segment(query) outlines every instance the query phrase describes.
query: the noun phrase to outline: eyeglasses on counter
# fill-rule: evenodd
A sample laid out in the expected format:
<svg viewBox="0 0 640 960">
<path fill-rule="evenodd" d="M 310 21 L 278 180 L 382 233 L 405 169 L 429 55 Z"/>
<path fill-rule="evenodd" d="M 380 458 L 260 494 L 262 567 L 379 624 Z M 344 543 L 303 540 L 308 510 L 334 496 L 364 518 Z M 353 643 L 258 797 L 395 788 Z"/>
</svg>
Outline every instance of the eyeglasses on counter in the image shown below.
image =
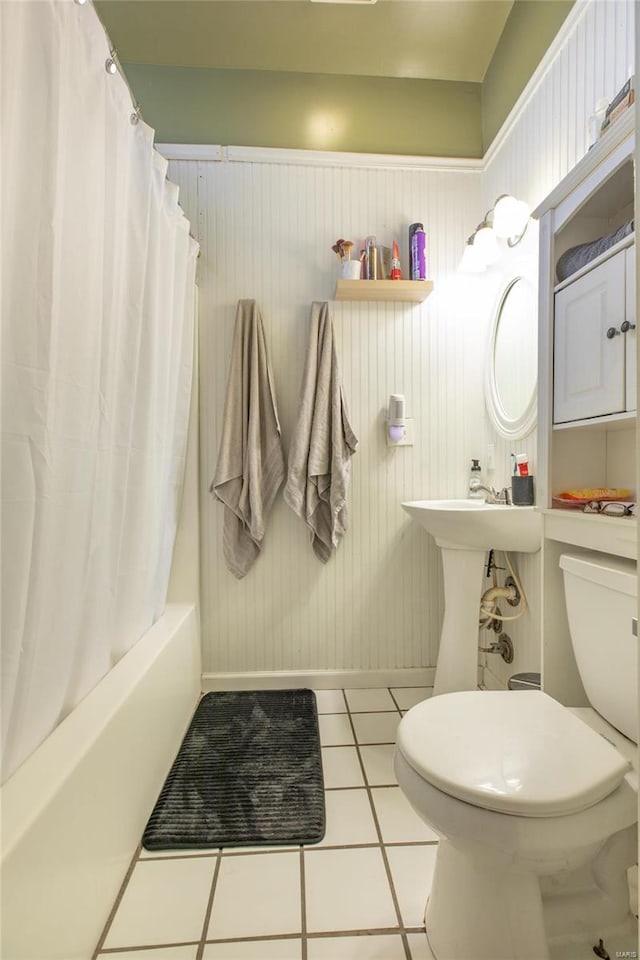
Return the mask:
<svg viewBox="0 0 640 960">
<path fill-rule="evenodd" d="M 583 513 L 594 514 L 599 514 L 607 516 L 620 517 L 631 517 L 635 516 L 636 510 L 636 504 L 611 501 L 609 502 L 594 500 L 585 504 L 583 508 Z"/>
</svg>

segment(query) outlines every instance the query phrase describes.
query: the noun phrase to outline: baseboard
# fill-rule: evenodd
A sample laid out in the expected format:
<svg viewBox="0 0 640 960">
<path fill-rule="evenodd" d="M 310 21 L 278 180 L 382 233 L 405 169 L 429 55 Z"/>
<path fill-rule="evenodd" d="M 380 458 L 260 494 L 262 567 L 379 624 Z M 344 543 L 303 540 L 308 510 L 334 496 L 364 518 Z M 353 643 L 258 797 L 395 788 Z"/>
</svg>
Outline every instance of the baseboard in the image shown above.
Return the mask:
<svg viewBox="0 0 640 960">
<path fill-rule="evenodd" d="M 386 669 L 378 670 L 352 670 L 278 671 L 230 673 L 203 673 L 202 678 L 202 692 L 225 690 L 270 689 L 305 687 L 315 689 L 433 686 L 436 667 L 417 668 Z"/>
</svg>

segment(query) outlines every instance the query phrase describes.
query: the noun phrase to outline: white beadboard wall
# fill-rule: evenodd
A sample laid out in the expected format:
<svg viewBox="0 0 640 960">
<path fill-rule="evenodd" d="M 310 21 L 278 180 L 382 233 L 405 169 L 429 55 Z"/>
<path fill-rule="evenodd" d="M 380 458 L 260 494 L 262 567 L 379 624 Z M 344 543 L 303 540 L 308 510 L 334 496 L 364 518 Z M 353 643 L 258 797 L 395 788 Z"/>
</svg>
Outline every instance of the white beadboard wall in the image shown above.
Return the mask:
<svg viewBox="0 0 640 960">
<path fill-rule="evenodd" d="M 533 210 L 588 151 L 588 120 L 598 99 L 604 97 L 610 100 L 634 71 L 634 3 L 629 0 L 579 0 L 567 21 L 564 39 L 558 50 L 543 63 L 509 117 L 501 134 L 486 156 L 483 180 L 484 206 L 489 208 L 500 194 L 509 193 L 527 201 Z M 531 611 L 520 620 L 506 626 L 515 646 L 515 660 L 509 666 L 496 656 L 484 658 L 492 675 L 487 682 L 502 686 L 514 672 L 540 669 L 539 619 L 540 593 L 540 555 L 519 555 L 518 563 L 531 604 Z M 499 468 L 506 469 L 511 451 L 525 452 L 535 459 L 537 440 L 535 432 L 523 441 L 515 444 L 498 437 L 487 424 L 488 441 L 496 444 L 496 460 Z M 506 476 L 496 471 L 495 485 L 501 485 Z"/>
<path fill-rule="evenodd" d="M 435 665 L 442 614 L 441 568 L 437 548 L 399 509 L 401 499 L 465 496 L 469 457 L 485 460 L 487 443 L 495 444 L 496 470 L 486 477 L 497 487 L 507 482 L 510 451 L 536 453 L 536 433 L 516 444 L 498 437 L 485 415 L 482 388 L 484 358 L 499 279 L 496 272 L 466 279 L 455 274 L 464 241 L 497 196 L 508 191 L 536 206 L 587 150 L 588 118 L 598 97 L 611 98 L 633 69 L 634 3 L 630 0 L 578 0 L 556 45 L 532 79 L 488 153 L 483 169 L 362 169 L 356 166 L 306 166 L 296 162 L 249 162 L 252 151 L 233 151 L 231 161 L 173 160 L 169 175 L 181 187 L 181 201 L 200 242 L 201 480 L 203 667 L 205 673 L 346 670 L 387 670 Z M 244 581 L 237 582 L 225 568 L 221 548 L 222 509 L 207 492 L 215 467 L 236 303 L 240 297 L 255 297 L 262 308 L 275 377 L 285 449 L 293 428 L 311 300 L 332 298 L 334 282 L 330 246 L 339 235 L 359 240 L 369 232 L 388 244 L 397 236 L 406 265 L 406 225 L 422 219 L 427 229 L 429 272 L 436 290 L 424 305 L 333 304 L 333 312 L 343 381 L 360 447 L 353 461 L 350 529 L 335 558 L 325 567 L 313 557 L 304 528 L 280 499 L 273 511 L 262 556 Z M 496 657 L 487 657 L 486 684 L 501 687 L 513 672 L 539 669 L 540 555 L 515 557 L 530 603 L 530 611 L 505 627 L 515 643 L 515 660 L 509 666 Z M 415 427 L 415 447 L 389 451 L 384 442 L 383 410 L 389 392 L 404 392 Z M 535 248 L 536 226 L 531 226 L 528 240 Z"/>
<path fill-rule="evenodd" d="M 480 170 L 457 171 L 338 168 L 271 163 L 173 161 L 169 176 L 181 186 L 181 201 L 200 241 L 201 479 L 203 672 L 208 673 L 320 670 L 383 670 L 434 666 L 443 611 L 441 563 L 435 544 L 400 509 L 401 500 L 466 494 L 468 457 L 476 454 L 483 423 L 481 384 L 483 336 L 475 287 L 454 273 L 470 226 L 481 214 Z M 216 462 L 237 299 L 255 297 L 262 310 L 273 367 L 285 450 L 294 426 L 311 301 L 332 299 L 337 265 L 331 246 L 339 235 L 359 240 L 369 232 L 388 244 L 397 237 L 407 267 L 407 225 L 417 219 L 426 224 L 429 270 L 436 290 L 424 305 L 335 303 L 332 307 L 342 379 L 359 448 L 352 462 L 349 530 L 335 557 L 324 566 L 313 555 L 305 527 L 279 497 L 271 516 L 263 553 L 245 579 L 237 582 L 225 567 L 221 546 L 223 509 L 208 493 Z M 384 410 L 390 392 L 406 393 L 407 415 L 414 418 L 415 446 L 392 450 L 385 445 Z"/>
</svg>

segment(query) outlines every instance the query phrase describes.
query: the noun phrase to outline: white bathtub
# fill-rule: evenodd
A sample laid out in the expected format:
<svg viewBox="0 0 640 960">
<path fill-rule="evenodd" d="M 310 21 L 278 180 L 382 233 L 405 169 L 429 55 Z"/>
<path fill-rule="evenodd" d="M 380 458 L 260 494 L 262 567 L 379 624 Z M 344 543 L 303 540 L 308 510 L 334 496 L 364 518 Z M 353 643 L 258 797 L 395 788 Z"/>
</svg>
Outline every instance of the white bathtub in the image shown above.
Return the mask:
<svg viewBox="0 0 640 960">
<path fill-rule="evenodd" d="M 191 604 L 170 604 L 162 617 L 1 788 L 2 830 L 1 950 L 2 960 L 87 960 L 91 957 L 150 812 L 182 738 L 200 692 L 200 650 L 196 611 Z"/>
</svg>

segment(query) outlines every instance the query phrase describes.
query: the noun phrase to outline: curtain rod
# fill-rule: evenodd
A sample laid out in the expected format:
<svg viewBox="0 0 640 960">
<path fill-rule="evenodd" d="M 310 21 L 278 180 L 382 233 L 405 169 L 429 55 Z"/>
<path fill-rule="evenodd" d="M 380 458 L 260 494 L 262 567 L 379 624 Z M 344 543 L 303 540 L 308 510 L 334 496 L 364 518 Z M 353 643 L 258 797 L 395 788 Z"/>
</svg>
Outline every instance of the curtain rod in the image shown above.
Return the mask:
<svg viewBox="0 0 640 960">
<path fill-rule="evenodd" d="M 109 51 L 109 57 L 115 66 L 126 87 L 130 97 L 133 111 L 130 117 L 130 122 L 136 124 L 140 119 L 144 121 L 139 103 L 133 92 L 119 58 L 117 51 L 101 18 L 92 1 L 91 6 L 102 28 Z M 75 0 L 75 2 L 82 5 L 86 0 Z"/>
</svg>

